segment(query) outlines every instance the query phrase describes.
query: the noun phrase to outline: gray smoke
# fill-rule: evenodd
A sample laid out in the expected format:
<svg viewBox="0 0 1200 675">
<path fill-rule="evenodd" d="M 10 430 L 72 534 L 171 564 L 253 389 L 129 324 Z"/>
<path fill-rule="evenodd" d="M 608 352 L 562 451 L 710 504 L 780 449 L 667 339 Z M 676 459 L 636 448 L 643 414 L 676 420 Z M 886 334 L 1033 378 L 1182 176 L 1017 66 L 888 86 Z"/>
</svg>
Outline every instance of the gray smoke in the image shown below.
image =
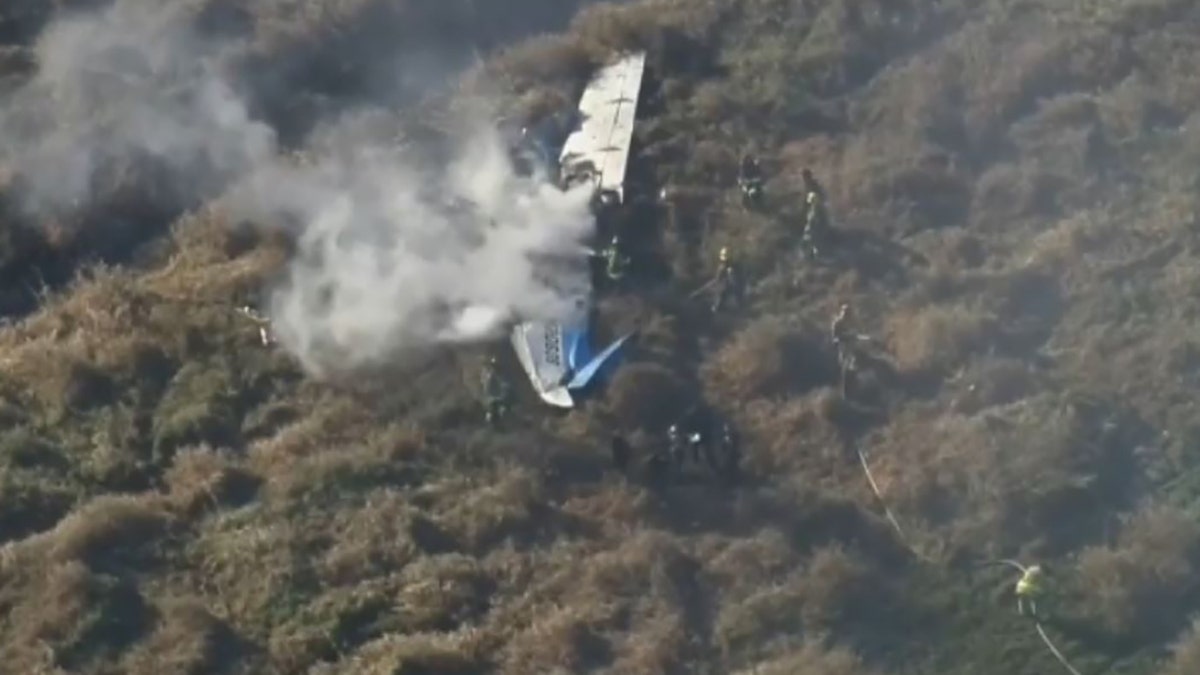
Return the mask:
<svg viewBox="0 0 1200 675">
<path fill-rule="evenodd" d="M 32 214 L 42 216 L 85 208 L 97 196 L 97 183 L 111 183 L 112 174 L 138 162 L 154 161 L 157 170 L 170 172 L 178 189 L 206 189 L 267 160 L 274 152 L 274 133 L 267 125 L 250 120 L 245 106 L 221 74 L 221 44 L 201 40 L 188 29 L 187 17 L 159 4 L 124 0 L 99 13 L 69 15 L 48 25 L 34 47 L 39 69 L 30 81 L 4 99 L 0 109 L 0 157 L 23 176 L 22 203 Z"/>
<path fill-rule="evenodd" d="M 315 372 L 373 364 L 434 344 L 490 339 L 513 318 L 568 319 L 588 279 L 580 243 L 593 229 L 586 191 L 562 192 L 543 175 L 521 176 L 514 170 L 498 132 L 487 123 L 464 124 L 451 160 L 435 162 L 399 146 L 369 114 L 352 114 L 326 121 L 299 162 L 280 155 L 272 128 L 252 119 L 224 71 L 238 45 L 203 39 L 189 29 L 186 17 L 150 3 L 121 0 L 106 10 L 57 20 L 37 43 L 39 70 L 30 82 L 0 102 L 0 158 L 24 176 L 23 202 L 35 214 L 84 210 L 97 197 L 96 182 L 115 164 L 150 157 L 172 170 L 178 186 L 200 197 L 215 186 L 226 186 L 222 204 L 235 217 L 266 226 L 291 228 L 299 247 L 283 282 L 271 291 L 268 311 L 281 342 Z"/>
<path fill-rule="evenodd" d="M 481 124 L 465 132 L 454 160 L 443 166 L 420 166 L 388 139 L 336 133 L 354 125 L 352 119 L 330 135 L 309 165 L 272 164 L 248 181 L 231 200 L 238 210 L 260 222 L 302 222 L 298 254 L 285 281 L 271 296 L 270 309 L 279 339 L 319 373 L 334 367 L 356 367 L 384 361 L 401 351 L 420 349 L 431 344 L 476 341 L 493 337 L 514 318 L 568 319 L 577 311 L 576 302 L 588 284 L 586 258 L 580 243 L 593 229 L 588 190 L 560 191 L 540 175 L 525 177 L 516 173 L 498 133 Z"/>
</svg>

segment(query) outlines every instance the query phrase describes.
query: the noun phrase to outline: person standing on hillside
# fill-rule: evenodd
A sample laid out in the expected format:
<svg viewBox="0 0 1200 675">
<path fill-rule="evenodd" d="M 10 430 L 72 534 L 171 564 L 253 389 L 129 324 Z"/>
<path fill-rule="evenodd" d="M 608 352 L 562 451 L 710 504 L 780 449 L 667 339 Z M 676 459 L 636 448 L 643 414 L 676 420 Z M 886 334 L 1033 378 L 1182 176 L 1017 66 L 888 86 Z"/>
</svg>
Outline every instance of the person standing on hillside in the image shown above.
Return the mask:
<svg viewBox="0 0 1200 675">
<path fill-rule="evenodd" d="M 248 318 L 258 326 L 261 344 L 265 347 L 270 346 L 276 341 L 271 331 L 271 324 L 270 319 L 258 312 L 253 306 L 245 305 L 239 308 L 240 313 Z"/>
<path fill-rule="evenodd" d="M 488 424 L 495 425 L 507 413 L 509 393 L 508 384 L 499 373 L 497 360 L 495 356 L 489 356 L 483 367 L 482 380 L 485 403 L 485 418 Z"/>
<path fill-rule="evenodd" d="M 623 282 L 631 266 L 631 258 L 624 248 L 619 235 L 614 235 L 609 245 L 602 252 L 602 256 L 605 261 L 606 274 L 610 282 L 618 286 Z"/>
<path fill-rule="evenodd" d="M 714 300 L 711 308 L 714 314 L 720 311 L 721 307 L 732 301 L 736 300 L 740 294 L 740 279 L 735 265 L 730 258 L 728 248 L 723 246 L 719 252 L 718 270 L 713 282 L 715 286 Z"/>
<path fill-rule="evenodd" d="M 825 190 L 816 179 L 810 169 L 806 168 L 802 172 L 802 178 L 805 194 L 805 221 L 803 233 L 803 238 L 805 254 L 811 258 L 816 258 L 828 243 L 829 227 Z"/>
<path fill-rule="evenodd" d="M 1017 582 L 1015 588 L 1015 593 L 1017 597 L 1019 615 L 1025 616 L 1027 606 L 1031 617 L 1038 618 L 1037 601 L 1044 597 L 1046 589 L 1045 582 L 1045 572 L 1041 566 L 1036 564 L 1024 569 L 1022 576 Z"/>
<path fill-rule="evenodd" d="M 743 207 L 749 208 L 761 205 L 764 189 L 764 179 L 762 170 L 759 160 L 752 155 L 747 155 L 742 158 L 738 181 L 742 194 Z"/>
<path fill-rule="evenodd" d="M 836 351 L 841 377 L 841 387 L 843 399 L 847 393 L 847 383 L 848 377 L 856 373 L 859 365 L 859 350 L 858 343 L 870 342 L 869 336 L 853 332 L 850 326 L 850 317 L 851 309 L 849 303 L 842 303 L 830 326 L 830 339 Z"/>
<path fill-rule="evenodd" d="M 741 449 L 736 430 L 727 419 L 722 425 L 722 432 L 720 442 L 721 453 L 719 458 L 709 456 L 713 470 L 717 472 L 729 483 L 735 483 L 740 478 L 741 458 Z"/>
<path fill-rule="evenodd" d="M 674 466 L 678 469 L 682 467 L 686 459 L 686 447 L 680 430 L 678 424 L 671 424 L 667 430 L 667 455 L 672 459 Z"/>
</svg>

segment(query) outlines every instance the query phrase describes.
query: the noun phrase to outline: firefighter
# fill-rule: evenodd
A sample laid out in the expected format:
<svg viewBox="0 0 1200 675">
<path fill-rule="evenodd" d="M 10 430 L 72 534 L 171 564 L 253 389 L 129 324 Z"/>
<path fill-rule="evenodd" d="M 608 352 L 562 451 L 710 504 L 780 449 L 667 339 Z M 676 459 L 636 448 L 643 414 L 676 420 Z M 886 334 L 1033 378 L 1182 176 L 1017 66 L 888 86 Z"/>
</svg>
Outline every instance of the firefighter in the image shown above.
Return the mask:
<svg viewBox="0 0 1200 675">
<path fill-rule="evenodd" d="M 722 425 L 722 430 L 720 444 L 722 450 L 719 463 L 714 458 L 710 458 L 714 471 L 718 472 L 723 478 L 730 482 L 734 482 L 739 478 L 740 472 L 741 452 L 739 440 L 735 428 L 726 420 Z"/>
<path fill-rule="evenodd" d="M 847 379 L 858 371 L 859 362 L 858 343 L 866 342 L 870 340 L 869 336 L 856 333 L 850 328 L 850 317 L 851 309 L 849 303 L 842 303 L 830 326 L 830 335 L 831 341 L 837 352 L 837 357 L 841 374 L 842 394 L 845 398 L 847 391 Z"/>
<path fill-rule="evenodd" d="M 1026 606 L 1029 611 L 1029 617 L 1038 618 L 1037 601 L 1045 595 L 1046 588 L 1045 575 L 1043 568 L 1039 565 L 1033 565 L 1024 569 L 1022 576 L 1016 583 L 1015 590 L 1019 615 L 1026 616 Z"/>
<path fill-rule="evenodd" d="M 748 208 L 760 204 L 763 196 L 763 176 L 761 166 L 758 159 L 750 154 L 742 158 L 738 182 L 742 195 L 743 205 Z"/>
<path fill-rule="evenodd" d="M 681 420 L 685 436 L 686 446 L 692 462 L 698 465 L 709 456 L 708 428 L 711 421 L 707 410 L 700 403 L 693 403 L 687 410 Z"/>
<path fill-rule="evenodd" d="M 830 326 L 830 337 L 833 345 L 837 351 L 839 363 L 845 369 L 852 370 L 856 367 L 857 353 L 856 343 L 870 340 L 867 336 L 859 334 L 853 332 L 850 326 L 850 318 L 851 308 L 848 303 L 842 303 Z"/>
<path fill-rule="evenodd" d="M 269 319 L 264 316 L 253 307 L 248 304 L 239 308 L 239 311 L 258 326 L 261 344 L 265 347 L 275 343 L 275 338 L 270 328 L 271 323 Z"/>
<path fill-rule="evenodd" d="M 703 459 L 708 457 L 708 447 L 705 436 L 702 430 L 697 427 L 692 427 L 687 434 L 687 444 L 690 451 L 690 456 L 693 463 L 699 465 Z"/>
<path fill-rule="evenodd" d="M 713 282 L 715 286 L 714 300 L 712 306 L 713 313 L 717 313 L 727 302 L 737 299 L 740 293 L 740 282 L 735 265 L 730 259 L 727 246 L 720 248 L 717 274 Z"/>
<path fill-rule="evenodd" d="M 810 169 L 806 168 L 802 170 L 802 178 L 805 194 L 805 218 L 803 236 L 805 254 L 813 258 L 818 256 L 822 248 L 828 243 L 829 225 L 825 191 L 815 178 Z"/>
<path fill-rule="evenodd" d="M 667 454 L 671 459 L 676 468 L 681 468 L 686 458 L 686 447 L 678 424 L 671 424 L 667 431 Z"/>
<path fill-rule="evenodd" d="M 485 364 L 482 375 L 483 389 L 485 401 L 485 418 L 488 424 L 495 425 L 507 413 L 508 405 L 508 385 L 499 372 L 496 356 L 489 356 Z"/>
<path fill-rule="evenodd" d="M 605 261 L 607 277 L 615 284 L 621 284 L 629 270 L 631 263 L 630 256 L 625 252 L 619 235 L 614 235 L 609 246 L 605 248 L 602 254 Z"/>
</svg>

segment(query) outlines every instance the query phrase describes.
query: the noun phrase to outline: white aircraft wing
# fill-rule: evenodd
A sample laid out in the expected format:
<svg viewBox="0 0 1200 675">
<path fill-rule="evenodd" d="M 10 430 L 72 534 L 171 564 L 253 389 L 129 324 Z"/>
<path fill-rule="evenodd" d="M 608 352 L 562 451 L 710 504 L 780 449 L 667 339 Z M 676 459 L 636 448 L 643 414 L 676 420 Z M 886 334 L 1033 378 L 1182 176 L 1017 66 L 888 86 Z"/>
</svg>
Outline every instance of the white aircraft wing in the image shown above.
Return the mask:
<svg viewBox="0 0 1200 675">
<path fill-rule="evenodd" d="M 623 189 L 637 106 L 645 64 L 645 54 L 639 52 L 624 57 L 600 70 L 584 90 L 579 105 L 582 121 L 578 129 L 569 136 L 563 146 L 560 158 L 560 166 L 565 174 L 571 174 L 579 167 L 590 165 L 597 190 L 613 190 L 623 199 Z"/>
<path fill-rule="evenodd" d="M 536 391 L 545 402 L 558 407 L 569 408 L 575 404 L 566 387 L 565 376 L 567 372 L 564 333 L 561 325 L 550 322 L 523 322 L 512 328 L 511 339 L 517 357 Z"/>
</svg>

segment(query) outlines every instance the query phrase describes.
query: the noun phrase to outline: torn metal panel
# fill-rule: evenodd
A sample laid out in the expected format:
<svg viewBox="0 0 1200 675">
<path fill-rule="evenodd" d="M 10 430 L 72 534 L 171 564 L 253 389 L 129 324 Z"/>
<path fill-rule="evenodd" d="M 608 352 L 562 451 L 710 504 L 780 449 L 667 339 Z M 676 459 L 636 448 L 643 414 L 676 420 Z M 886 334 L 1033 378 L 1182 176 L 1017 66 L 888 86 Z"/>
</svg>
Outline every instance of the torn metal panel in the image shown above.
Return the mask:
<svg viewBox="0 0 1200 675">
<path fill-rule="evenodd" d="M 582 119 L 578 128 L 568 136 L 560 156 L 560 165 L 565 182 L 585 171 L 599 191 L 611 191 L 617 194 L 619 199 L 624 200 L 624 184 L 645 63 L 645 53 L 633 53 L 601 69 L 587 86 L 580 99 L 579 108 Z"/>
</svg>

